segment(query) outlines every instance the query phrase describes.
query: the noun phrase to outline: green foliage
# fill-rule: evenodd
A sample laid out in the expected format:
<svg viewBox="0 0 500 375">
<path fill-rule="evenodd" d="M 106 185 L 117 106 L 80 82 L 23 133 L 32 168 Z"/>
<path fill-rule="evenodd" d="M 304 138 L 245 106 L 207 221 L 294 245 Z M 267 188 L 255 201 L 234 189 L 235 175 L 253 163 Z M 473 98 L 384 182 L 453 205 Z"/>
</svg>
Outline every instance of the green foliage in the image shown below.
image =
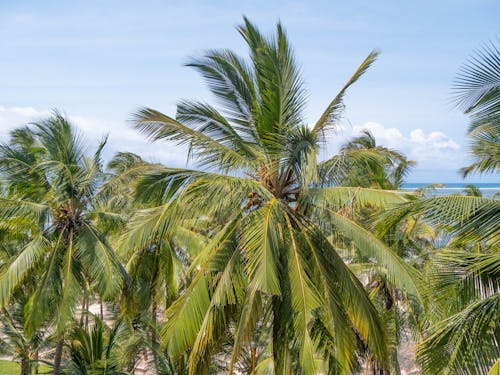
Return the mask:
<svg viewBox="0 0 500 375">
<path fill-rule="evenodd" d="M 70 332 L 68 348 L 70 359 L 65 371 L 66 374 L 93 375 L 126 375 L 131 373 L 123 370 L 126 366 L 128 359 L 125 355 L 127 354 L 127 345 L 134 342 L 133 331 L 120 319 L 115 322 L 113 327 L 109 328 L 100 318 L 94 317 L 94 323 L 86 329 L 81 327 L 76 327 Z"/>
<path fill-rule="evenodd" d="M 498 173 L 500 169 L 500 53 L 497 46 L 498 41 L 487 44 L 475 53 L 461 69 L 454 86 L 454 101 L 458 107 L 471 117 L 472 122 L 469 128 L 470 152 L 474 161 L 471 165 L 462 169 L 463 176 L 475 173 Z"/>
<path fill-rule="evenodd" d="M 464 195 L 434 196 L 398 191 L 413 162 L 397 151 L 380 146 L 368 130 L 345 144 L 338 154 L 318 163 L 327 135 L 336 129 L 342 115 L 345 95 L 377 59 L 379 52 L 372 50 L 314 124 L 307 125 L 303 117 L 307 96 L 296 59 L 283 27 L 278 23 L 274 35 L 266 37 L 247 18 L 237 29 L 250 51 L 247 59 L 227 50 L 210 50 L 186 64 L 202 75 L 217 104 L 185 100 L 178 103 L 175 117 L 143 107 L 133 117 L 134 127 L 152 140 L 188 146 L 192 168 L 173 168 L 145 161 L 138 155 L 120 151 L 104 169 L 101 157 L 106 138 L 91 156 L 74 127 L 57 111 L 46 120 L 12 131 L 9 141 L 0 145 L 0 299 L 2 330 L 0 349 L 21 363 L 23 374 L 28 374 L 45 344 L 58 342 L 53 371 L 74 374 L 131 374 L 139 359 L 158 374 L 250 373 L 255 374 L 348 374 L 362 370 L 375 374 L 399 373 L 398 347 L 405 331 L 418 341 L 417 354 L 424 374 L 491 374 L 498 370 L 500 326 L 500 253 L 499 200 L 483 198 L 476 187 L 468 186 Z M 463 173 L 498 173 L 499 52 L 493 43 L 479 52 L 461 72 L 455 87 L 456 103 L 473 118 L 469 133 L 474 161 Z M 96 300 L 117 312 L 112 327 L 89 313 L 89 304 Z M 79 306 L 80 322 L 75 320 Z"/>
</svg>

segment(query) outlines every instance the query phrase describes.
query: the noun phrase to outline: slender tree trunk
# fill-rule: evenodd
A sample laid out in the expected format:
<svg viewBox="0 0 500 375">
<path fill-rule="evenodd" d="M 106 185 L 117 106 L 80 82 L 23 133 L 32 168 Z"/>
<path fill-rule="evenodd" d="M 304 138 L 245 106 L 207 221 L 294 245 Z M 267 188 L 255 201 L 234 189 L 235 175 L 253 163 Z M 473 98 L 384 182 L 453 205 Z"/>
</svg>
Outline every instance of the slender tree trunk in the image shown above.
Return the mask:
<svg viewBox="0 0 500 375">
<path fill-rule="evenodd" d="M 34 364 L 35 374 L 39 374 L 39 352 L 40 351 L 36 350 L 34 356 L 35 362 Z"/>
<path fill-rule="evenodd" d="M 251 369 L 253 375 L 255 373 L 256 365 L 256 349 L 257 348 L 253 347 L 251 349 Z"/>
<path fill-rule="evenodd" d="M 103 304 L 102 297 L 100 297 L 100 316 L 101 320 L 105 320 L 104 319 Z"/>
<path fill-rule="evenodd" d="M 61 338 L 58 342 L 56 346 L 55 356 L 54 360 L 53 375 L 60 375 L 60 371 L 62 356 L 64 340 L 64 338 Z"/>
<path fill-rule="evenodd" d="M 31 366 L 30 361 L 28 357 L 23 357 L 21 361 L 21 375 L 30 375 L 31 373 Z"/>
</svg>

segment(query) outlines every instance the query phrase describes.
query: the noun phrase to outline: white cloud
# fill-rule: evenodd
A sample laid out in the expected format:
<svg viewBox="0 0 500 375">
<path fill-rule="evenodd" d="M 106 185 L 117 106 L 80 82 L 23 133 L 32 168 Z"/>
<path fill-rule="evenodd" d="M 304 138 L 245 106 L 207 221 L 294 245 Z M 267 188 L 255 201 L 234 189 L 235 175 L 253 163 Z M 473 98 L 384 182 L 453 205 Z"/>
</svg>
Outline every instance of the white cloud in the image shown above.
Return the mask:
<svg viewBox="0 0 500 375">
<path fill-rule="evenodd" d="M 386 128 L 381 124 L 373 122 L 369 122 L 362 125 L 354 125 L 351 136 L 358 135 L 364 129 L 369 130 L 375 137 L 378 144 L 401 151 L 411 159 L 417 161 L 420 168 L 440 169 L 445 168 L 457 169 L 462 166 L 463 154 L 461 147 L 457 142 L 441 131 L 426 132 L 420 128 L 412 130 L 408 135 L 404 134 L 397 128 Z"/>
<path fill-rule="evenodd" d="M 51 112 L 43 110 L 38 110 L 32 107 L 8 107 L 0 106 L 0 137 L 4 140 L 10 130 L 27 124 L 31 122 L 39 120 L 41 118 L 48 116 Z"/>
</svg>

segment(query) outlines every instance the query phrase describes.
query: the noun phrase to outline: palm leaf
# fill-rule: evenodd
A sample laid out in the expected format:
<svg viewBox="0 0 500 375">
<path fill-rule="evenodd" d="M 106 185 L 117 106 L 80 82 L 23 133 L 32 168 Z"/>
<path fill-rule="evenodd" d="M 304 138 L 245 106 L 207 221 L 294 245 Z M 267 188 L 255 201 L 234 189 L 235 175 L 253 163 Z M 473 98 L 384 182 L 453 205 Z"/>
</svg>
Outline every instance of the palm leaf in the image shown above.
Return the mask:
<svg viewBox="0 0 500 375">
<path fill-rule="evenodd" d="M 180 145 L 186 144 L 193 150 L 197 151 L 196 156 L 201 164 L 205 166 L 211 166 L 217 169 L 226 170 L 233 167 L 239 168 L 243 168 L 249 165 L 250 161 L 242 155 L 237 150 L 222 144 L 216 140 L 185 125 L 157 111 L 147 108 L 143 108 L 135 116 L 135 127 L 139 130 L 147 135 L 152 141 L 163 140 L 167 140 L 175 142 Z"/>
<path fill-rule="evenodd" d="M 345 236 L 353 241 L 358 249 L 366 256 L 375 258 L 378 264 L 384 267 L 389 278 L 392 283 L 402 290 L 416 296 L 423 302 L 423 294 L 421 290 L 422 278 L 418 271 L 410 266 L 379 239 L 370 232 L 351 220 L 335 212 L 330 211 L 329 219 Z"/>
<path fill-rule="evenodd" d="M 278 206 L 279 204 L 276 199 L 272 199 L 266 206 L 259 208 L 250 214 L 242 224 L 242 230 L 240 234 L 241 247 L 246 255 L 247 261 L 246 267 L 251 291 L 260 291 L 265 293 L 279 295 L 280 291 L 277 268 L 277 256 L 276 252 L 280 245 L 280 236 L 278 232 L 281 225 Z"/>
<path fill-rule="evenodd" d="M 476 52 L 461 69 L 453 87 L 454 95 L 454 100 L 459 107 L 466 113 L 472 114 L 473 118 L 482 119 L 498 116 L 500 112 L 500 53 L 496 45 L 492 42 Z"/>
<path fill-rule="evenodd" d="M 12 292 L 24 279 L 32 268 L 36 266 L 45 254 L 48 253 L 51 248 L 50 243 L 46 238 L 40 235 L 36 237 L 28 243 L 16 258 L 2 274 L 0 277 L 0 306 L 3 307 L 9 302 Z"/>
<path fill-rule="evenodd" d="M 367 71 L 377 58 L 380 52 L 375 50 L 373 50 L 361 64 L 336 96 L 331 102 L 313 127 L 314 132 L 319 135 L 323 135 L 325 131 L 335 126 L 339 120 L 344 108 L 343 99 L 349 87 L 353 84 Z"/>
</svg>

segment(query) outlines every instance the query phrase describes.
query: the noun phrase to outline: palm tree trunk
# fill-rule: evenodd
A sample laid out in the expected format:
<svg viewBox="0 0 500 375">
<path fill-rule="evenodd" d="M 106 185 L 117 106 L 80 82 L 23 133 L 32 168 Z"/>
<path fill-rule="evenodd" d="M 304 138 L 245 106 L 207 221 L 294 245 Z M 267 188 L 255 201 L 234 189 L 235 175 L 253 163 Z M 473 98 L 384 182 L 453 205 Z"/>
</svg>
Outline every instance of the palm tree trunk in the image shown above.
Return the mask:
<svg viewBox="0 0 500 375">
<path fill-rule="evenodd" d="M 104 320 L 103 305 L 102 297 L 100 297 L 100 319 L 103 320 Z"/>
<path fill-rule="evenodd" d="M 251 349 L 251 373 L 253 374 L 255 373 L 256 365 L 256 349 L 257 348 L 253 347 Z"/>
<path fill-rule="evenodd" d="M 31 373 L 31 365 L 28 357 L 23 357 L 21 361 L 21 375 L 30 375 Z"/>
<path fill-rule="evenodd" d="M 35 370 L 35 374 L 39 374 L 39 361 L 38 363 L 39 357 L 39 353 L 38 349 L 37 349 L 34 355 L 35 362 L 34 365 Z"/>
<path fill-rule="evenodd" d="M 64 340 L 64 338 L 60 338 L 60 339 L 57 344 L 55 354 L 53 371 L 53 375 L 60 375 L 60 371 L 62 356 Z"/>
</svg>

